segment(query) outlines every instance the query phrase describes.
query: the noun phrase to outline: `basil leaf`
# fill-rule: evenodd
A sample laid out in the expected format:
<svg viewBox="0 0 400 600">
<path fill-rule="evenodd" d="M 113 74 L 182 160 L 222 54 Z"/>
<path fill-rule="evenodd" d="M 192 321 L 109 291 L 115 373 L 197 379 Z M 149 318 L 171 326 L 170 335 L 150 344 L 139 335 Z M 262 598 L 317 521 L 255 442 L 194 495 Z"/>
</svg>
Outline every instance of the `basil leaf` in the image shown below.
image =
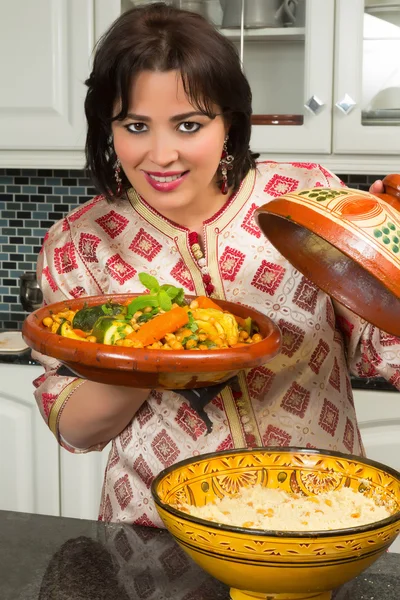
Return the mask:
<svg viewBox="0 0 400 600">
<path fill-rule="evenodd" d="M 174 302 L 180 306 L 186 305 L 185 304 L 185 294 L 183 288 L 178 288 L 179 291 L 177 295 L 175 296 L 174 301 Z"/>
<path fill-rule="evenodd" d="M 171 299 L 170 297 L 165 290 L 160 290 L 157 295 L 157 296 L 159 302 L 159 306 L 160 306 L 162 310 L 167 311 L 171 309 L 172 305 Z"/>
<path fill-rule="evenodd" d="M 157 292 L 160 288 L 159 284 L 156 278 L 148 274 L 144 273 L 139 273 L 139 279 L 143 286 L 150 290 L 150 291 Z"/>
<path fill-rule="evenodd" d="M 131 318 L 136 312 L 148 306 L 154 307 L 158 307 L 159 305 L 158 297 L 155 295 L 144 295 L 134 298 L 130 303 L 127 308 L 127 316 Z"/>
<path fill-rule="evenodd" d="M 178 288 L 172 285 L 165 284 L 161 286 L 160 290 L 164 290 L 168 294 L 172 301 L 180 292 L 180 289 L 182 288 Z"/>
</svg>

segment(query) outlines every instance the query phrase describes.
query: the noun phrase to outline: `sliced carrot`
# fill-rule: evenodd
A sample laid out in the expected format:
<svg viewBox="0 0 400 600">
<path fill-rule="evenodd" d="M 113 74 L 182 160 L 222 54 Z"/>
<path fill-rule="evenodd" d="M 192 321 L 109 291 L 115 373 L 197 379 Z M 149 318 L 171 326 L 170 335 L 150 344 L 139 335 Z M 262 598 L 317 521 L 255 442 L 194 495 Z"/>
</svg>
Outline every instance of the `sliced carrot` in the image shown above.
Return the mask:
<svg viewBox="0 0 400 600">
<path fill-rule="evenodd" d="M 235 348 L 247 346 L 248 348 L 249 344 L 240 342 L 237 343 L 229 347 L 234 348 Z"/>
<path fill-rule="evenodd" d="M 209 308 L 215 309 L 220 311 L 223 312 L 223 309 L 209 298 L 205 296 L 199 296 L 195 299 L 198 303 L 198 308 L 206 309 Z"/>
<path fill-rule="evenodd" d="M 89 332 L 86 332 L 80 329 L 72 329 L 72 332 L 81 337 L 87 338 L 90 334 Z"/>
<path fill-rule="evenodd" d="M 139 330 L 131 333 L 126 336 L 129 339 L 142 342 L 143 346 L 148 346 L 160 340 L 168 333 L 173 333 L 188 323 L 189 319 L 188 312 L 181 307 L 176 307 L 144 323 Z"/>
<path fill-rule="evenodd" d="M 235 319 L 238 324 L 238 325 L 242 327 L 242 329 L 246 329 L 246 322 L 243 318 L 236 315 L 233 315 Z"/>
</svg>

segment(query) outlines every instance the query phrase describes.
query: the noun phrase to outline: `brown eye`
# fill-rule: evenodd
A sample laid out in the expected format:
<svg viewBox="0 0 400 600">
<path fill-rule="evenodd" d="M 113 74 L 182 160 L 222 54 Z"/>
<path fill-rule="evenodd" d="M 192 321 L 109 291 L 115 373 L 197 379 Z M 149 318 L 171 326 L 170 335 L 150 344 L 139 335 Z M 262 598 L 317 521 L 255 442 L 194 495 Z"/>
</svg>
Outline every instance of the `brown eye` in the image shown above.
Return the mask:
<svg viewBox="0 0 400 600">
<path fill-rule="evenodd" d="M 184 122 L 179 125 L 179 131 L 186 133 L 193 133 L 198 131 L 201 127 L 202 126 L 198 123 L 194 122 Z"/>
<path fill-rule="evenodd" d="M 147 131 L 147 125 L 144 123 L 139 122 L 137 123 L 132 123 L 126 126 L 126 128 L 129 132 L 134 133 L 141 133 Z"/>
</svg>

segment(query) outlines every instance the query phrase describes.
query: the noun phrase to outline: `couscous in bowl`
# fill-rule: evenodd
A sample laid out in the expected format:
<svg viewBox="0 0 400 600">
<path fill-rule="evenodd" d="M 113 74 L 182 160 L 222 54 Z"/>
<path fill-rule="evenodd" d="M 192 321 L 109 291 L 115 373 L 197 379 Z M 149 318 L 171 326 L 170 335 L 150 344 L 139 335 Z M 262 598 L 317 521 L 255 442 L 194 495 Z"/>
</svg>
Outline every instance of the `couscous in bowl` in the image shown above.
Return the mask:
<svg viewBox="0 0 400 600">
<path fill-rule="evenodd" d="M 271 447 L 265 448 L 226 451 L 199 456 L 175 464 L 161 472 L 153 482 L 152 491 L 157 509 L 165 525 L 181 547 L 206 571 L 230 587 L 232 600 L 262 599 L 267 600 L 330 600 L 332 590 L 347 582 L 372 564 L 392 543 L 400 531 L 400 473 L 381 464 L 364 458 L 321 450 Z M 306 531 L 259 530 L 204 520 L 175 508 L 183 504 L 202 506 L 220 498 L 237 494 L 241 489 L 256 485 L 283 490 L 307 497 L 332 490 L 347 488 L 377 499 L 389 509 L 390 516 L 382 520 L 359 526 L 334 530 Z"/>
</svg>

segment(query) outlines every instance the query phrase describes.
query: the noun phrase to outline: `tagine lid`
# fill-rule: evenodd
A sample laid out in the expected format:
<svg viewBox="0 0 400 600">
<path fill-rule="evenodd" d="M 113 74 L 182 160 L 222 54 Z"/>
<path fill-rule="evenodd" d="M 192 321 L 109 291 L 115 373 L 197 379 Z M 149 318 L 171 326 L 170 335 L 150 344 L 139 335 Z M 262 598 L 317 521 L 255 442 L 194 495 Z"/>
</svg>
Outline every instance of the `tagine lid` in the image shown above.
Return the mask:
<svg viewBox="0 0 400 600">
<path fill-rule="evenodd" d="M 318 187 L 285 194 L 256 209 L 255 218 L 264 235 L 294 267 L 333 298 L 356 314 L 391 335 L 400 336 L 400 175 L 389 175 L 383 180 L 384 193 L 374 195 L 368 192 L 347 188 L 330 188 Z"/>
</svg>

